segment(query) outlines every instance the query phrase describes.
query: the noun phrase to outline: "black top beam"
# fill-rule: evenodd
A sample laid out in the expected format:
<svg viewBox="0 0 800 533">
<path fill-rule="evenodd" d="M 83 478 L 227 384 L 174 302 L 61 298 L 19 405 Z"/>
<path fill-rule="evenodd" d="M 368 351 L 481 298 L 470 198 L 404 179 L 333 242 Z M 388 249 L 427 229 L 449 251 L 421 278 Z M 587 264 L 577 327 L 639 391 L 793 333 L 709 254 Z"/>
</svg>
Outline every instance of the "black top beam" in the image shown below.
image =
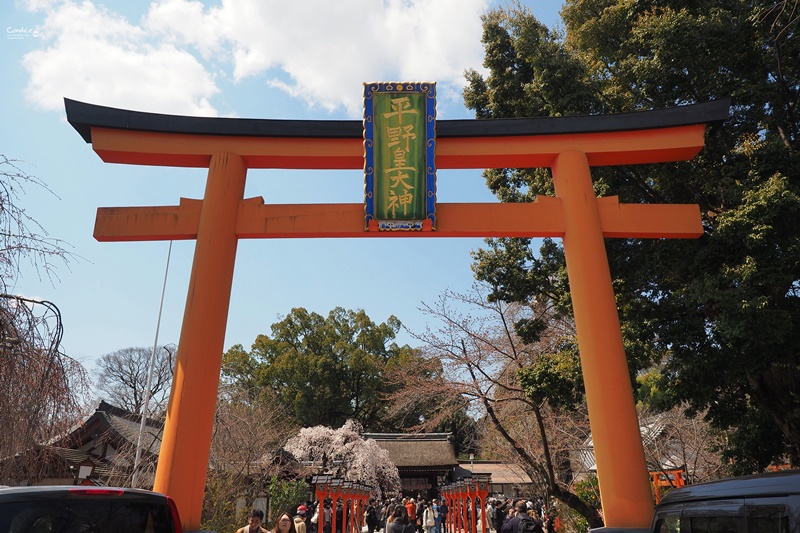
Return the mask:
<svg viewBox="0 0 800 533">
<path fill-rule="evenodd" d="M 294 120 L 199 117 L 148 113 L 95 105 L 64 98 L 67 120 L 87 142 L 91 144 L 91 127 L 97 127 L 162 133 L 231 136 L 322 138 L 362 138 L 364 124 L 359 120 Z M 721 122 L 729 117 L 730 97 L 708 102 L 658 110 L 604 115 L 494 119 L 439 120 L 436 124 L 436 137 L 483 137 L 598 133 L 662 128 Z"/>
</svg>

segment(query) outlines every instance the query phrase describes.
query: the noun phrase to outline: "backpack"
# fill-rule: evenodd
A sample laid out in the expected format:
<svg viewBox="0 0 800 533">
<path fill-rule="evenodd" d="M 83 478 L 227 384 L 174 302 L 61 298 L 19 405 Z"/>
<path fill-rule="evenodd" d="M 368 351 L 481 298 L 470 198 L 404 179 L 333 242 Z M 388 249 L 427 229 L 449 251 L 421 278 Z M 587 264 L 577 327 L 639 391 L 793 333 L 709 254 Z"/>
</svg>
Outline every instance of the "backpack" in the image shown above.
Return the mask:
<svg viewBox="0 0 800 533">
<path fill-rule="evenodd" d="M 517 533 L 545 533 L 540 522 L 528 516 L 519 516 L 519 521 Z"/>
</svg>

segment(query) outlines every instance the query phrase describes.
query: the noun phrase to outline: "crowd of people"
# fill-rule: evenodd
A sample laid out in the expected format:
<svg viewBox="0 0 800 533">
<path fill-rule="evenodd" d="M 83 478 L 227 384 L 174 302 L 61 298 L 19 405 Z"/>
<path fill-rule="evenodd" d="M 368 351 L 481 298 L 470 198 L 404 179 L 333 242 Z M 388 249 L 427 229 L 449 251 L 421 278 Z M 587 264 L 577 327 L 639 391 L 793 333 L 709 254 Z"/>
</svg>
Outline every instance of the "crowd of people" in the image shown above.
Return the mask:
<svg viewBox="0 0 800 533">
<path fill-rule="evenodd" d="M 444 501 L 435 498 L 428 501 L 421 498 L 392 498 L 380 503 L 371 497 L 364 512 L 362 533 L 446 533 L 446 525 L 452 512 Z M 326 499 L 320 506 L 318 502 L 307 501 L 291 510 L 278 515 L 272 529 L 264 528 L 264 512 L 256 508 L 249 514 L 248 525 L 238 529 L 236 533 L 317 533 L 321 521 L 323 533 L 349 533 L 345 525 L 353 522 L 349 510 L 339 501 L 334 509 L 331 499 Z M 488 499 L 484 508 L 478 508 L 474 523 L 480 524 L 482 520 L 481 514 L 485 514 L 487 529 L 500 533 L 555 533 L 554 524 L 541 500 Z M 464 513 L 458 522 L 467 533 L 478 533 L 471 530 L 473 521 L 471 514 L 472 506 L 467 505 L 464 509 L 456 510 Z"/>
<path fill-rule="evenodd" d="M 484 510 L 488 528 L 501 533 L 555 533 L 555 520 L 551 518 L 549 512 L 541 499 L 533 500 L 520 499 L 515 501 L 510 499 L 488 499 Z"/>
</svg>

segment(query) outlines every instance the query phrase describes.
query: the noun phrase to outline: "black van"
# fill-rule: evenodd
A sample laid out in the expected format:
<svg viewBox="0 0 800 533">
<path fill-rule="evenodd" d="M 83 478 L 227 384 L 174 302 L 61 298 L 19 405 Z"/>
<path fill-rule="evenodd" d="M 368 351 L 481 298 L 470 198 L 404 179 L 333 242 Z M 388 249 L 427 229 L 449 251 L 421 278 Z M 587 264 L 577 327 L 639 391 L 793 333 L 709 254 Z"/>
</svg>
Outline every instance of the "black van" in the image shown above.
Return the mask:
<svg viewBox="0 0 800 533">
<path fill-rule="evenodd" d="M 785 471 L 734 478 L 691 485 L 669 492 L 656 507 L 650 533 L 800 533 L 800 470 Z"/>
<path fill-rule="evenodd" d="M 182 533 L 182 526 L 174 501 L 162 494 L 138 489 L 78 486 L 36 486 L 32 487 L 12 487 L 0 488 L 0 533 Z"/>
</svg>

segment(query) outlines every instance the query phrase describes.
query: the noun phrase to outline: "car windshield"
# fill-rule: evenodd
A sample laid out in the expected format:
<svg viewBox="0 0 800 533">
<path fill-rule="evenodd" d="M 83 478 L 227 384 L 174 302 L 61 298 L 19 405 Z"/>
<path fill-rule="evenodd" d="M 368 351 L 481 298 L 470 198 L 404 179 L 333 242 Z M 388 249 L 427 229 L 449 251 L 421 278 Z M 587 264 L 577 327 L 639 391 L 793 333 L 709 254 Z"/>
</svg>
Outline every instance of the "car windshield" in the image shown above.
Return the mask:
<svg viewBox="0 0 800 533">
<path fill-rule="evenodd" d="M 172 533 L 171 518 L 167 506 L 144 502 L 129 501 L 123 498 L 70 498 L 35 502 L 17 502 L 0 504 L 0 533 Z"/>
</svg>

